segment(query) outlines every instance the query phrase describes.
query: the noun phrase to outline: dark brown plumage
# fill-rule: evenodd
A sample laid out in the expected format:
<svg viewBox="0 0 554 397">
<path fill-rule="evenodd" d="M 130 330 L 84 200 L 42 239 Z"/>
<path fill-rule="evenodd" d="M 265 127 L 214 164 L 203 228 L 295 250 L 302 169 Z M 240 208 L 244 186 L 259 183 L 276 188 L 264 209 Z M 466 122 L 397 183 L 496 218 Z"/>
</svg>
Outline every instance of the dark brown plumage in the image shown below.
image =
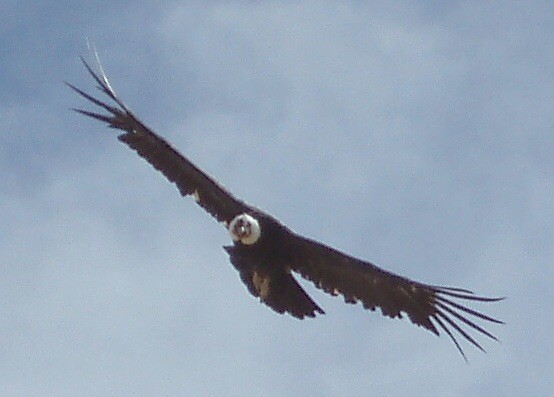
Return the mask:
<svg viewBox="0 0 554 397">
<path fill-rule="evenodd" d="M 405 315 L 415 324 L 423 327 L 438 335 L 441 329 L 450 337 L 465 359 L 464 353 L 453 332 L 457 332 L 479 349 L 484 349 L 467 331 L 471 329 L 496 340 L 493 335 L 475 322 L 474 318 L 495 323 L 502 322 L 463 305 L 453 300 L 491 302 L 503 299 L 477 296 L 465 289 L 441 287 L 419 283 L 386 271 L 369 262 L 355 258 L 325 245 L 298 235 L 269 215 L 238 199 L 184 156 L 180 154 L 167 142 L 142 123 L 116 95 L 100 65 L 98 75 L 83 58 L 85 67 L 97 83 L 100 90 L 115 102 L 115 107 L 99 100 L 70 84 L 71 88 L 89 101 L 106 110 L 109 114 L 101 114 L 75 108 L 79 113 L 107 123 L 112 128 L 124 131 L 117 138 L 134 150 L 168 179 L 175 184 L 183 196 L 193 195 L 200 206 L 218 220 L 228 226 L 238 215 L 247 214 L 258 222 L 261 233 L 254 243 L 243 243 L 244 240 L 235 241 L 233 246 L 224 247 L 250 293 L 279 313 L 288 313 L 296 318 L 313 317 L 324 312 L 301 287 L 293 277 L 294 272 L 313 282 L 316 287 L 332 295 L 342 295 L 347 303 L 361 302 L 364 308 L 372 310 L 380 309 L 383 315 L 401 318 Z"/>
</svg>

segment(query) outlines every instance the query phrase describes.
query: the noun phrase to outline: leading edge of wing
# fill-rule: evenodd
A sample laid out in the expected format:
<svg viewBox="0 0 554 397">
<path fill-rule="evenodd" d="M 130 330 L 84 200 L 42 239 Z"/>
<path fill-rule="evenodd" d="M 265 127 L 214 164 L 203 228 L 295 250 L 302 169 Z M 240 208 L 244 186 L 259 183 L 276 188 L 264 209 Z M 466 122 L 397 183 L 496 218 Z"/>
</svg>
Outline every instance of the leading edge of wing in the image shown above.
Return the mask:
<svg viewBox="0 0 554 397">
<path fill-rule="evenodd" d="M 145 125 L 127 106 L 116 94 L 109 82 L 96 52 L 94 52 L 99 72 L 95 72 L 86 60 L 81 56 L 81 60 L 85 67 L 97 84 L 97 88 L 116 104 L 111 105 L 92 96 L 71 84 L 66 82 L 66 85 L 93 104 L 105 110 L 107 114 L 98 113 L 80 109 L 72 109 L 81 114 L 106 123 L 109 127 L 123 131 L 117 138 L 130 147 L 175 185 L 183 196 L 192 195 L 197 203 L 220 222 L 228 223 L 237 215 L 249 209 L 248 205 L 235 197 L 231 193 L 175 149 L 166 141 Z"/>
</svg>

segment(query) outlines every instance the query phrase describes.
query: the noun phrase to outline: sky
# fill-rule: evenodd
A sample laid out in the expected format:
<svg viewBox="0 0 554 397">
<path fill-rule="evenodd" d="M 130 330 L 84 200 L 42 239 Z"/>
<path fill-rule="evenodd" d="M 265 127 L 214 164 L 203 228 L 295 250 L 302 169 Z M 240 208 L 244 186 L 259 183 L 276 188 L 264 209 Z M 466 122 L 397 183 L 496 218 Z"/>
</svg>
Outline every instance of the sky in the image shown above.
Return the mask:
<svg viewBox="0 0 554 397">
<path fill-rule="evenodd" d="M 553 394 L 554 231 L 554 110 L 554 5 L 549 1 L 463 2 L 407 1 L 345 2 L 61 1 L 23 2 L 0 2 L 0 306 L 0 395 L 5 396 L 191 395 L 220 396 L 365 396 L 369 395 L 452 396 L 545 396 Z M 478 337 L 487 354 L 463 342 L 467 364 L 444 334 L 439 338 L 405 320 L 389 319 L 324 294 L 307 282 L 301 282 L 327 315 L 302 321 L 273 312 L 248 293 L 221 247 L 231 242 L 226 230 L 117 139 L 115 131 L 70 111 L 72 107 L 92 108 L 63 85 L 64 80 L 97 93 L 78 56 L 91 58 L 86 39 L 95 43 L 115 90 L 146 123 L 242 199 L 271 213 L 293 230 L 420 282 L 468 288 L 482 295 L 508 297 L 503 302 L 472 306 L 506 322 L 486 326 L 501 342 Z"/>
</svg>

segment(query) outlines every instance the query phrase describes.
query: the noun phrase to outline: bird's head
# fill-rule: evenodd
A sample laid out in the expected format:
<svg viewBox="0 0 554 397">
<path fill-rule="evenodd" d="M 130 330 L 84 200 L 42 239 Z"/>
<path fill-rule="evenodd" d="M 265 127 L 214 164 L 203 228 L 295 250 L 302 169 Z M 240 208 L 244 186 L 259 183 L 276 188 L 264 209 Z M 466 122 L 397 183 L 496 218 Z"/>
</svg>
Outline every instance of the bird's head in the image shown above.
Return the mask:
<svg viewBox="0 0 554 397">
<path fill-rule="evenodd" d="M 255 244 L 261 236 L 261 231 L 259 223 L 255 218 L 248 214 L 244 213 L 235 217 L 230 223 L 228 227 L 229 232 L 233 241 L 243 243 L 241 244 L 250 245 Z"/>
</svg>

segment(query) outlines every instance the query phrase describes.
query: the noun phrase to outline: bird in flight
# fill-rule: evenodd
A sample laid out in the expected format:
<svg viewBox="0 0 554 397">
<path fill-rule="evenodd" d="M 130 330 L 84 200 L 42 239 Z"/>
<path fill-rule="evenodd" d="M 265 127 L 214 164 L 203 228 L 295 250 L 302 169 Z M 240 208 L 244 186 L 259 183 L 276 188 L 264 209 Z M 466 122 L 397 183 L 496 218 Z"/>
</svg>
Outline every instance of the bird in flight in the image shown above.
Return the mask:
<svg viewBox="0 0 554 397">
<path fill-rule="evenodd" d="M 232 264 L 250 293 L 278 313 L 287 313 L 299 319 L 325 313 L 293 277 L 293 272 L 310 281 L 318 288 L 331 295 L 342 295 L 346 303 L 360 303 L 364 308 L 375 311 L 378 307 L 383 315 L 393 318 L 408 317 L 413 323 L 439 335 L 441 330 L 448 335 L 462 356 L 467 359 L 456 336 L 461 336 L 480 350 L 485 351 L 469 331 L 497 340 L 494 335 L 478 324 L 476 320 L 501 324 L 502 322 L 467 306 L 467 302 L 494 302 L 504 299 L 479 296 L 466 289 L 437 286 L 418 282 L 382 269 L 371 262 L 356 258 L 324 244 L 297 234 L 270 215 L 236 197 L 175 149 L 168 142 L 145 125 L 114 92 L 96 53 L 97 72 L 81 57 L 83 64 L 97 84 L 97 88 L 111 100 L 113 104 L 99 100 L 71 84 L 65 83 L 80 95 L 108 113 L 98 113 L 80 109 L 72 109 L 81 114 L 106 123 L 109 127 L 123 131 L 117 138 L 136 152 L 177 187 L 182 196 L 191 195 L 198 204 L 227 228 L 233 244 L 224 247 Z"/>
</svg>

